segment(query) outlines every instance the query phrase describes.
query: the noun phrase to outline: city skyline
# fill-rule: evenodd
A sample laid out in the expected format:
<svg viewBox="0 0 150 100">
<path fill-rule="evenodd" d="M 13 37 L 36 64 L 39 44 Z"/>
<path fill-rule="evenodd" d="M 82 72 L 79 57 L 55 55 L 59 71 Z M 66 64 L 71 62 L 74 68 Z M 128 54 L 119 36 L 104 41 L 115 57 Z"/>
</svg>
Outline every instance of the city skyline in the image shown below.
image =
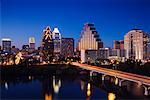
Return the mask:
<svg viewBox="0 0 150 100">
<path fill-rule="evenodd" d="M 129 1 L 129 0 L 122 2 L 120 2 L 116 0 L 113 0 L 116 2 L 108 1 L 110 0 L 105 1 L 101 0 L 101 1 L 96 0 L 92 1 L 88 0 L 78 1 L 66 1 L 68 0 L 60 1 L 58 0 L 54 1 L 50 0 L 50 1 L 46 0 L 38 1 L 31 0 L 33 1 L 25 0 L 20 1 L 18 0 L 2 0 L 1 3 L 1 12 L 2 10 L 1 17 L 1 23 L 0 28 L 1 26 L 1 32 L 0 33 L 2 38 L 8 37 L 12 39 L 12 45 L 17 45 L 15 46 L 21 48 L 23 44 L 27 44 L 28 42 L 28 38 L 31 37 L 35 37 L 36 43 L 36 47 L 40 46 L 41 39 L 42 37 L 42 33 L 43 29 L 49 26 L 53 29 L 53 28 L 58 27 L 63 38 L 64 37 L 71 37 L 75 39 L 75 45 L 79 38 L 82 28 L 86 22 L 90 22 L 95 24 L 97 30 L 103 42 L 105 47 L 113 47 L 113 40 L 122 40 L 124 39 L 124 35 L 129 31 L 134 28 L 138 28 L 143 30 L 146 32 L 150 32 L 150 19 L 149 21 L 150 14 L 149 12 L 150 8 L 149 6 L 150 2 L 147 0 L 136 0 Z M 21 44 L 16 44 L 19 43 Z"/>
</svg>

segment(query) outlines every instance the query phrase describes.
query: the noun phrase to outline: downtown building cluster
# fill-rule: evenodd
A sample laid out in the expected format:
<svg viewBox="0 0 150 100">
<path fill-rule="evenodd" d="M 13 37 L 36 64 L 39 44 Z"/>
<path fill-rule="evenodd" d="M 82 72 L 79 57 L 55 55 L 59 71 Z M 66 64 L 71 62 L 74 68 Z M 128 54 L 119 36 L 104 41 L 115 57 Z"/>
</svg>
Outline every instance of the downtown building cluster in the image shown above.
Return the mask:
<svg viewBox="0 0 150 100">
<path fill-rule="evenodd" d="M 95 61 L 104 60 L 115 60 L 124 62 L 128 59 L 132 60 L 136 60 L 149 61 L 150 59 L 150 35 L 147 33 L 139 29 L 133 29 L 124 35 L 124 40 L 114 40 L 114 44 L 113 48 L 109 48 L 103 47 L 103 43 L 99 37 L 98 32 L 97 33 L 95 26 L 94 28 L 94 24 L 90 24 L 88 23 L 86 24 L 85 24 L 82 31 L 81 30 L 81 35 L 78 41 L 77 46 L 78 55 L 80 56 L 82 64 L 83 63 L 88 63 L 86 62 L 94 63 Z"/>
<path fill-rule="evenodd" d="M 104 60 L 115 60 L 124 62 L 128 59 L 135 60 L 139 60 L 146 61 L 150 60 L 150 35 L 147 33 L 139 29 L 133 29 L 125 34 L 124 39 L 125 40 L 114 40 L 114 44 L 113 48 L 104 47 L 104 44 L 101 39 L 98 32 L 95 27 L 94 24 L 90 23 L 86 23 L 83 28 L 81 32 L 80 37 L 78 40 L 76 49 L 74 49 L 74 39 L 72 38 L 63 38 L 58 28 L 54 28 L 52 31 L 48 25 L 43 31 L 40 45 L 37 50 L 35 47 L 36 42 L 34 37 L 29 37 L 29 43 L 22 46 L 22 49 L 20 50 L 14 46 L 11 46 L 11 39 L 7 38 L 3 38 L 2 41 L 2 46 L 0 46 L 1 61 L 4 60 L 8 61 L 11 57 L 10 55 L 17 55 L 20 51 L 23 56 L 24 57 L 28 57 L 35 56 L 35 57 L 39 62 L 43 62 L 43 61 L 47 62 L 51 62 L 55 61 L 59 59 L 63 59 L 76 57 L 80 58 L 80 59 L 82 63 L 87 62 L 94 63 L 95 61 Z"/>
<path fill-rule="evenodd" d="M 9 38 L 3 38 L 2 41 L 2 48 L 0 45 L 0 50 L 1 58 L 0 58 L 2 62 L 7 62 L 12 61 L 13 58 L 18 58 L 16 57 L 10 57 L 12 56 L 16 56 L 21 54 L 20 58 L 23 57 L 23 59 L 30 59 L 31 57 L 37 60 L 41 63 L 41 62 L 45 62 L 47 63 L 58 60 L 59 59 L 65 59 L 69 57 L 71 57 L 70 58 L 74 56 L 74 39 L 72 38 L 66 38 L 62 37 L 60 32 L 58 28 L 54 28 L 53 32 L 49 26 L 47 26 L 43 31 L 42 35 L 41 42 L 40 46 L 36 49 L 35 45 L 36 43 L 35 38 L 33 37 L 29 37 L 29 41 L 28 44 L 24 44 L 21 49 L 19 49 L 14 46 L 12 46 L 12 40 Z M 4 65 L 6 64 L 8 63 L 4 63 Z M 10 64 L 9 62 L 8 64 Z"/>
<path fill-rule="evenodd" d="M 53 32 L 49 26 L 43 31 L 43 35 L 41 45 L 39 48 L 40 51 L 40 55 L 42 55 L 42 61 L 45 60 L 43 61 L 48 61 L 57 60 L 61 58 L 73 57 L 74 55 L 74 39 L 72 38 L 63 38 L 62 39 L 61 34 L 58 29 L 59 28 L 54 28 Z"/>
</svg>

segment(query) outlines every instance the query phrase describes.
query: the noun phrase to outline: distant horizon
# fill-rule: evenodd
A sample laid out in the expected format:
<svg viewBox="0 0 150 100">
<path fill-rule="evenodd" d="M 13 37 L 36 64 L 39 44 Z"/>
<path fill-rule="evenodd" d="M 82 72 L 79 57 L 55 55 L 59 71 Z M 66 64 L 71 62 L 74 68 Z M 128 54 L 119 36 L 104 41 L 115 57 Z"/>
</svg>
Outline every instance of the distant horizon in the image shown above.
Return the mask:
<svg viewBox="0 0 150 100">
<path fill-rule="evenodd" d="M 49 25 L 52 30 L 56 27 L 58 27 L 62 36 L 63 37 L 74 38 L 75 42 L 75 48 L 80 35 L 81 30 L 82 30 L 85 23 L 94 23 L 96 29 L 100 37 L 104 44 L 104 47 L 113 47 L 113 40 L 123 40 L 126 33 L 135 28 L 143 30 L 145 32 L 150 32 L 150 0 L 128 0 L 120 2 L 119 0 L 63 0 L 9 0 L 1 0 L 0 27 L 0 39 L 9 37 L 12 41 L 12 46 L 14 45 L 20 49 L 23 44 L 28 44 L 29 37 L 35 37 L 36 44 L 36 48 L 39 46 L 42 38 L 43 29 L 45 29 Z M 1 40 L 0 45 L 2 45 Z"/>
</svg>

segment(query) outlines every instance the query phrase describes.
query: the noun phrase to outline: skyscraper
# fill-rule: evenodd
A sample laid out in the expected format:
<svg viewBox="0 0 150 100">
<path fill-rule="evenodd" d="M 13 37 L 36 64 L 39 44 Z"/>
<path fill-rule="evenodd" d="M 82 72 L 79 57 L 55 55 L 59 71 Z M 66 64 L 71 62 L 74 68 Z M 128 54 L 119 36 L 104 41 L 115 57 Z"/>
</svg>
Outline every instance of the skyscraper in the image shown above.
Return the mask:
<svg viewBox="0 0 150 100">
<path fill-rule="evenodd" d="M 2 41 L 2 48 L 4 52 L 11 53 L 11 39 L 7 38 L 3 38 Z"/>
<path fill-rule="evenodd" d="M 114 49 L 119 49 L 123 50 L 124 48 L 124 41 L 122 40 L 116 41 L 115 39 L 114 44 Z"/>
<path fill-rule="evenodd" d="M 72 38 L 62 38 L 61 49 L 61 55 L 64 57 L 73 57 L 74 55 L 74 39 Z"/>
<path fill-rule="evenodd" d="M 94 24 L 86 23 L 88 24 L 85 24 L 82 31 L 81 30 L 81 35 L 78 42 L 77 46 L 77 50 L 80 51 L 83 49 L 84 50 L 92 49 L 93 50 L 98 50 L 98 49 L 103 47 L 103 43 L 99 37 L 98 32 L 97 33 L 95 26 L 94 28 Z"/>
<path fill-rule="evenodd" d="M 60 54 L 61 50 L 61 35 L 58 29 L 59 28 L 54 28 L 53 35 L 54 49 L 54 54 Z"/>
<path fill-rule="evenodd" d="M 53 35 L 51 30 L 49 26 L 48 25 L 44 31 L 43 29 L 43 34 L 41 46 L 41 50 L 43 53 L 45 58 L 49 57 L 53 56 L 54 49 L 54 45 L 53 41 L 52 36 Z M 50 58 L 48 58 L 48 59 L 49 59 Z"/>
<path fill-rule="evenodd" d="M 139 29 L 134 29 L 130 31 L 124 36 L 124 47 L 126 51 L 126 58 L 129 59 L 137 59 L 142 60 L 146 59 L 148 55 L 147 56 L 148 50 L 149 35 L 148 34 Z"/>
<path fill-rule="evenodd" d="M 29 46 L 30 50 L 35 50 L 35 38 L 33 37 L 29 37 Z"/>
<path fill-rule="evenodd" d="M 122 58 L 123 57 L 124 59 L 125 55 L 124 44 L 124 40 L 115 40 L 114 43 L 114 48 L 110 50 L 110 56 L 114 57 L 112 56 L 116 57 L 114 56 Z"/>
</svg>

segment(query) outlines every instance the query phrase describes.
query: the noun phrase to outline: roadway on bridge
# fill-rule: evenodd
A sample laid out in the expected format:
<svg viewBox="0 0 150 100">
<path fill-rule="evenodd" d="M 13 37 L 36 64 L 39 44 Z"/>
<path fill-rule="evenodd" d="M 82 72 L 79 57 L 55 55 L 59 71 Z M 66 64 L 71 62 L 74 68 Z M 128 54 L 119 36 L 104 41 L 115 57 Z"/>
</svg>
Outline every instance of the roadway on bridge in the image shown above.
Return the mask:
<svg viewBox="0 0 150 100">
<path fill-rule="evenodd" d="M 116 70 L 109 69 L 96 66 L 89 65 L 85 64 L 81 64 L 77 62 L 72 62 L 72 65 L 74 65 L 84 69 L 89 70 L 95 72 L 97 72 L 103 74 L 112 76 L 126 80 L 135 82 L 143 84 L 148 85 L 150 86 L 150 77 L 139 75 L 126 72 L 124 72 Z"/>
</svg>

